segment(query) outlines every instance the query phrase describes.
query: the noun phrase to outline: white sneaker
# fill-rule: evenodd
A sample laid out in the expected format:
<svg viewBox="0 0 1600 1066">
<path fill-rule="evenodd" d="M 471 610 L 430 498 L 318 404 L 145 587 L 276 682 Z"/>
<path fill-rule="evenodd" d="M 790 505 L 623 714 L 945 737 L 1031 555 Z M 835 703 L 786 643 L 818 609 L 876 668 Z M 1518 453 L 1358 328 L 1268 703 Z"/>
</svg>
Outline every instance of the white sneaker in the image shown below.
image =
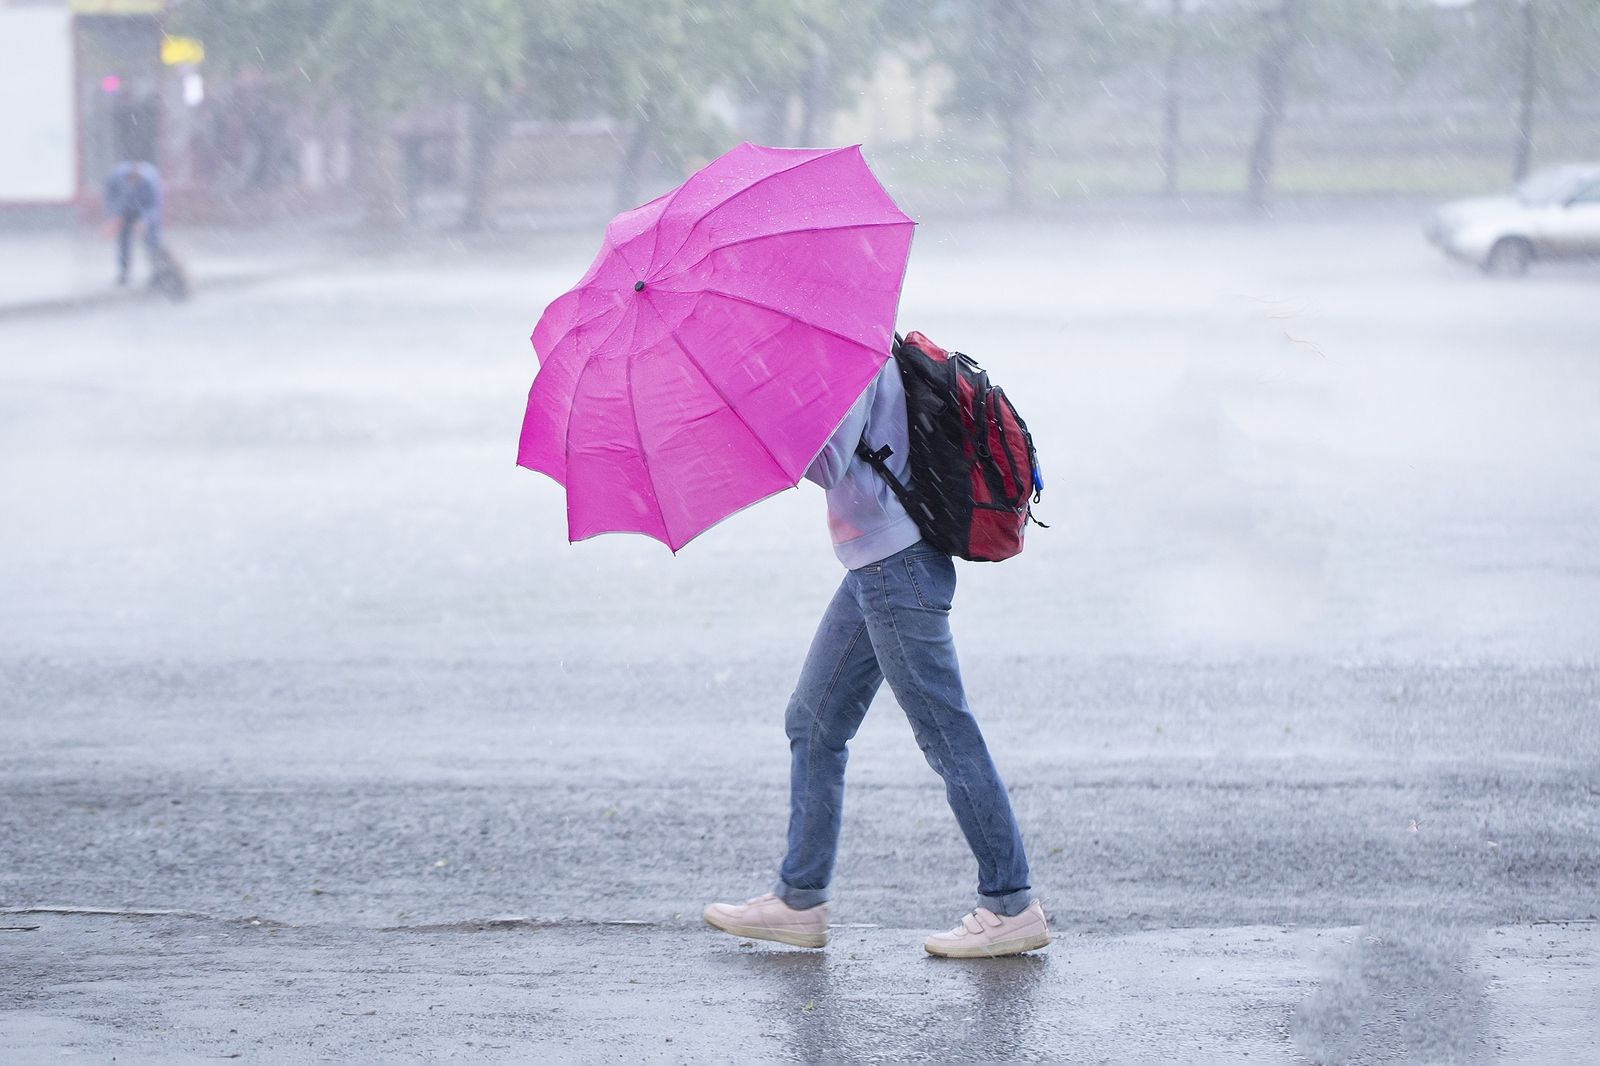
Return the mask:
<svg viewBox="0 0 1600 1066">
<path fill-rule="evenodd" d="M 924 944 L 925 950 L 931 955 L 954 958 L 974 958 L 1007 956 L 1042 948 L 1050 942 L 1048 923 L 1041 905 L 1036 899 L 1021 913 L 1012 917 L 1002 917 L 981 906 L 964 916 L 960 924 L 949 932 L 935 934 L 927 938 Z"/>
<path fill-rule="evenodd" d="M 735 936 L 774 941 L 800 947 L 822 948 L 828 941 L 827 906 L 823 904 L 802 910 L 793 909 L 771 892 L 741 904 L 711 903 L 705 909 L 702 916 L 708 925 Z"/>
</svg>

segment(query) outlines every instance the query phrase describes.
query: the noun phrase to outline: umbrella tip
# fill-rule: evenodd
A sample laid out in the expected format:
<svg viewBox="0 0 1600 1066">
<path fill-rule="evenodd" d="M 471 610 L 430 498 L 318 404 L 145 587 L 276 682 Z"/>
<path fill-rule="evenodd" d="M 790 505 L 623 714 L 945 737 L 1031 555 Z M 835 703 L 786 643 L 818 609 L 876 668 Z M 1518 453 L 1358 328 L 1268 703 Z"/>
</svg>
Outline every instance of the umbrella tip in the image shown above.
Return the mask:
<svg viewBox="0 0 1600 1066">
<path fill-rule="evenodd" d="M 634 290 L 636 292 L 640 291 L 645 287 L 645 283 L 643 280 L 635 281 Z"/>
</svg>

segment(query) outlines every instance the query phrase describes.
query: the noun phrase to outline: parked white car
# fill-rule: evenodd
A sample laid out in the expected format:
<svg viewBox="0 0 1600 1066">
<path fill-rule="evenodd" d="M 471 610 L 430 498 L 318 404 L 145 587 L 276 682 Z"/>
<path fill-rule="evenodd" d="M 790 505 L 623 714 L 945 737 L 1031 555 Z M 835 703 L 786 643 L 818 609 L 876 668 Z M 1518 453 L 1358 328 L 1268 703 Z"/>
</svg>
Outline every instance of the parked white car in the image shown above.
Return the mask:
<svg viewBox="0 0 1600 1066">
<path fill-rule="evenodd" d="M 1443 205 L 1430 216 L 1425 232 L 1430 241 L 1451 255 L 1474 264 L 1492 274 L 1521 275 L 1535 259 L 1600 255 L 1600 163 L 1556 167 L 1536 172 L 1516 187 L 1514 195 L 1461 200 Z"/>
</svg>

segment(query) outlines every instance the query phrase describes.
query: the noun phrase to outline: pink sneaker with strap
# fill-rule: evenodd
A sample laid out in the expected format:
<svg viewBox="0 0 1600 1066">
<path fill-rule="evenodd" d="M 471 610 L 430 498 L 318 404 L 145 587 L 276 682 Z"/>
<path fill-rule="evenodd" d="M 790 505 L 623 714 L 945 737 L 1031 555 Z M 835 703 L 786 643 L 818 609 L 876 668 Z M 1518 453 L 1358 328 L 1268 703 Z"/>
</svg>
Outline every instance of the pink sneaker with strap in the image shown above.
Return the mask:
<svg viewBox="0 0 1600 1066">
<path fill-rule="evenodd" d="M 1036 900 L 1019 914 L 1011 917 L 1000 916 L 985 908 L 979 907 L 963 917 L 960 924 L 948 932 L 935 934 L 927 938 L 923 945 L 930 955 L 953 958 L 978 958 L 1014 955 L 1044 947 L 1051 941 L 1047 919 L 1040 903 Z"/>
<path fill-rule="evenodd" d="M 775 941 L 799 947 L 822 948 L 828 941 L 827 904 L 822 904 L 802 910 L 794 910 L 771 892 L 741 904 L 713 903 L 704 908 L 703 917 L 707 924 L 735 936 Z"/>
</svg>

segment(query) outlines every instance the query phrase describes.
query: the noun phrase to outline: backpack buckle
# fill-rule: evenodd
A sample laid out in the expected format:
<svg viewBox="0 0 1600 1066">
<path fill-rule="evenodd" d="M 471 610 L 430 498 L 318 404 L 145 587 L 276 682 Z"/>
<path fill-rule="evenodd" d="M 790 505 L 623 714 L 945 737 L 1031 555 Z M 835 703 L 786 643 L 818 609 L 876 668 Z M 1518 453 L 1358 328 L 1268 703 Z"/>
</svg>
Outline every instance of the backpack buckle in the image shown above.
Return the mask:
<svg viewBox="0 0 1600 1066">
<path fill-rule="evenodd" d="M 857 453 L 864 459 L 875 466 L 884 463 L 886 459 L 894 453 L 890 446 L 885 445 L 875 451 L 869 449 L 864 440 L 857 445 Z"/>
</svg>

